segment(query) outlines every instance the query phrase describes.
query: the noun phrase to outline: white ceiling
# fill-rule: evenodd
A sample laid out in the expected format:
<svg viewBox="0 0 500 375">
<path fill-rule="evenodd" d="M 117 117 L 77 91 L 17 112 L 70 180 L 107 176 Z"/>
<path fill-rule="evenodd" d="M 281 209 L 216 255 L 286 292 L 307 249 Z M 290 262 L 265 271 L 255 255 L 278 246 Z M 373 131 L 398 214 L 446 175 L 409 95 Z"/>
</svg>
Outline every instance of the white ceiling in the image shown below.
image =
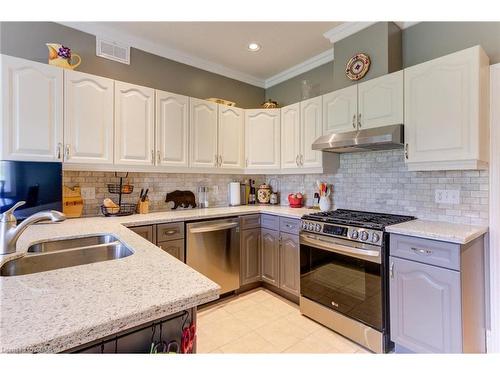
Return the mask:
<svg viewBox="0 0 500 375">
<path fill-rule="evenodd" d="M 342 22 L 84 22 L 64 24 L 98 36 L 112 38 L 116 41 L 127 43 L 134 47 L 185 63 L 261 86 L 267 86 L 266 81 L 309 59 L 317 60 L 318 63 L 333 60 L 332 43 L 322 34 L 342 24 Z M 246 45 L 253 40 L 263 46 L 259 52 L 249 52 Z"/>
</svg>

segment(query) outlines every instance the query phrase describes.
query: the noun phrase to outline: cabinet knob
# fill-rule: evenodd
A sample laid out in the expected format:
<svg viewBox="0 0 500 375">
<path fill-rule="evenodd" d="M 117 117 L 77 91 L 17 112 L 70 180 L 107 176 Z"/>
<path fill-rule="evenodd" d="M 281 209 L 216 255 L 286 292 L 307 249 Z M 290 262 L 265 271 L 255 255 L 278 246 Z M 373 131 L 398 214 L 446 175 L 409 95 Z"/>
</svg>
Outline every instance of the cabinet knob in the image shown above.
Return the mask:
<svg viewBox="0 0 500 375">
<path fill-rule="evenodd" d="M 359 113 L 358 116 L 358 128 L 361 128 L 362 127 L 361 118 L 361 113 Z"/>
<path fill-rule="evenodd" d="M 304 158 L 302 154 L 300 156 L 300 166 L 303 166 L 304 164 Z"/>
<path fill-rule="evenodd" d="M 394 278 L 394 262 L 392 262 L 390 266 L 390 278 Z"/>
<path fill-rule="evenodd" d="M 71 145 L 67 144 L 65 150 L 65 159 L 68 160 L 70 156 L 70 146 Z"/>
<path fill-rule="evenodd" d="M 59 161 L 60 160 L 62 155 L 61 156 L 62 143 L 59 142 L 57 145 L 56 152 L 56 157 Z"/>
<path fill-rule="evenodd" d="M 352 124 L 353 128 L 356 129 L 356 114 L 353 115 Z"/>
<path fill-rule="evenodd" d="M 299 166 L 299 155 L 297 155 L 295 161 L 296 161 L 296 165 Z"/>
<path fill-rule="evenodd" d="M 159 165 L 161 161 L 161 154 L 159 150 L 157 152 L 157 161 Z"/>
<path fill-rule="evenodd" d="M 408 154 L 409 156 L 408 151 L 409 146 L 407 142 L 405 145 L 405 152 L 404 150 L 405 155 L 405 159 L 409 160 L 408 159 Z"/>
<path fill-rule="evenodd" d="M 155 157 L 154 150 L 151 150 L 151 161 L 153 165 L 155 162 Z"/>
</svg>

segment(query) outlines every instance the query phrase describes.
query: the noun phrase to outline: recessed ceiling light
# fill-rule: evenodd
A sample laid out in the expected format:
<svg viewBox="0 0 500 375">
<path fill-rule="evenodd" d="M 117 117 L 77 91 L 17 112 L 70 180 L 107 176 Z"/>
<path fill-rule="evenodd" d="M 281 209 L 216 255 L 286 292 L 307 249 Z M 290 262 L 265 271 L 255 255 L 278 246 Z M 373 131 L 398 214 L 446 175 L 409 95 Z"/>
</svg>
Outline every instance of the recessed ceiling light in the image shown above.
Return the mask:
<svg viewBox="0 0 500 375">
<path fill-rule="evenodd" d="M 260 44 L 259 44 L 255 42 L 252 42 L 248 44 L 247 48 L 249 51 L 256 52 L 260 50 L 261 48 Z"/>
</svg>

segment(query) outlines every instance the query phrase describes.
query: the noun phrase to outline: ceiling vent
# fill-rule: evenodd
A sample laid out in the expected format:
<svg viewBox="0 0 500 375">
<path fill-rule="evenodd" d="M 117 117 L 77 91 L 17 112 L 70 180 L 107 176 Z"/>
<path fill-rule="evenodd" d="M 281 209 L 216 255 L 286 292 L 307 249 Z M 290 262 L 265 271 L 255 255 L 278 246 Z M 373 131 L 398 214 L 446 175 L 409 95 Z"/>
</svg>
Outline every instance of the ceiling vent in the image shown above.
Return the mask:
<svg viewBox="0 0 500 375">
<path fill-rule="evenodd" d="M 104 39 L 98 37 L 96 40 L 96 54 L 101 57 L 122 63 L 129 65 L 130 63 L 130 46 L 122 44 L 112 41 Z"/>
</svg>

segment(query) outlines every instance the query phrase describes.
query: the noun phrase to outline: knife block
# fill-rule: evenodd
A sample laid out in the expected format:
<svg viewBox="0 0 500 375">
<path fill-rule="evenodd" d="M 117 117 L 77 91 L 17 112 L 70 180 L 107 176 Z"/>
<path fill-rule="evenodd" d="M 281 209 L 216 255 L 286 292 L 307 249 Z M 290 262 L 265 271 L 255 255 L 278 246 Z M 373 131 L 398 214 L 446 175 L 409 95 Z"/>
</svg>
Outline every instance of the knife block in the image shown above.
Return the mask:
<svg viewBox="0 0 500 375">
<path fill-rule="evenodd" d="M 149 212 L 149 199 L 147 199 L 144 201 L 139 200 L 137 204 L 137 210 L 136 210 L 138 214 L 148 214 Z"/>
</svg>

